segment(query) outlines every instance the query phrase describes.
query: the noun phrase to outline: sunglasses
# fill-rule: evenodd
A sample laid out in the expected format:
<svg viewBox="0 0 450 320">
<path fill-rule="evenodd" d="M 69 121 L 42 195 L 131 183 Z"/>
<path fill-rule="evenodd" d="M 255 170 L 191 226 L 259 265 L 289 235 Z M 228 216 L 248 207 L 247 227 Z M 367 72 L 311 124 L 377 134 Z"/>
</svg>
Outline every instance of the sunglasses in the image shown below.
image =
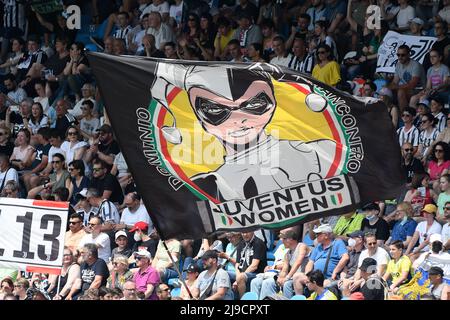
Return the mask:
<svg viewBox="0 0 450 320">
<path fill-rule="evenodd" d="M 54 164 L 58 164 L 62 162 L 58 160 L 59 161 L 53 161 L 50 163 Z"/>
<path fill-rule="evenodd" d="M 99 224 L 96 224 L 88 223 L 88 226 L 90 227 L 94 227 Z"/>
<path fill-rule="evenodd" d="M 445 207 L 444 210 L 450 210 L 450 207 Z"/>
<path fill-rule="evenodd" d="M 0 132 L 0 136 L 6 135 L 6 133 Z"/>
<path fill-rule="evenodd" d="M 68 223 L 72 225 L 77 224 L 82 222 L 80 221 L 71 221 Z"/>
<path fill-rule="evenodd" d="M 370 242 L 372 243 L 367 243 L 368 246 L 374 246 L 378 243 L 374 242 Z"/>
<path fill-rule="evenodd" d="M 206 122 L 215 126 L 219 125 L 226 121 L 230 117 L 232 112 L 238 110 L 245 113 L 253 115 L 262 115 L 272 108 L 274 104 L 270 98 L 264 91 L 254 97 L 242 103 L 239 107 L 231 108 L 228 106 L 222 105 L 206 98 L 196 97 L 195 104 L 196 113 L 202 121 Z"/>
<path fill-rule="evenodd" d="M 68 132 L 68 135 L 77 135 L 77 132 L 71 131 L 73 132 Z"/>
<path fill-rule="evenodd" d="M 139 261 L 145 257 L 138 256 L 134 258 L 136 259 L 134 260 L 138 260 Z"/>
<path fill-rule="evenodd" d="M 411 152 L 414 150 L 411 148 L 407 148 L 409 149 L 404 149 L 405 152 Z"/>
<path fill-rule="evenodd" d="M 99 172 L 103 170 L 103 168 L 93 168 L 94 173 L 95 172 Z"/>
<path fill-rule="evenodd" d="M 398 52 L 397 56 L 400 57 L 404 57 L 408 55 L 406 54 L 399 54 Z"/>
<path fill-rule="evenodd" d="M 75 169 L 73 168 L 69 168 L 68 171 L 71 172 Z"/>
<path fill-rule="evenodd" d="M 440 153 L 445 151 L 442 149 L 435 149 L 434 153 L 435 152 L 436 153 Z"/>
</svg>

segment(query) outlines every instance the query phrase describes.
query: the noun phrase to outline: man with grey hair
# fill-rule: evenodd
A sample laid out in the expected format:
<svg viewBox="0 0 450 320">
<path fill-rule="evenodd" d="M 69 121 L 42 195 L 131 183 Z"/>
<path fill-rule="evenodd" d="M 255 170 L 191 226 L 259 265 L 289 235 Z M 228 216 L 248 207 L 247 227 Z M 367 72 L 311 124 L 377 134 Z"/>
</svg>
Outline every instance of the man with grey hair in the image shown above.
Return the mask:
<svg viewBox="0 0 450 320">
<path fill-rule="evenodd" d="M 98 217 L 102 219 L 103 225 L 101 231 L 109 231 L 114 229 L 114 225 L 120 223 L 120 216 L 116 206 L 110 201 L 106 199 L 102 199 L 100 192 L 94 188 L 89 188 L 86 195 L 87 200 L 91 206 L 99 208 L 97 214 Z"/>
<path fill-rule="evenodd" d="M 349 260 L 349 255 L 344 241 L 340 239 L 334 239 L 333 232 L 331 226 L 327 224 L 323 224 L 312 231 L 315 233 L 318 244 L 311 253 L 304 273 L 296 273 L 293 278 L 295 294 L 303 294 L 303 286 L 306 284 L 307 280 L 306 274 L 314 270 L 319 270 L 323 272 L 326 280 L 325 285 L 330 284 L 330 280 L 335 281 Z"/>
<path fill-rule="evenodd" d="M 148 21 L 149 27 L 146 34 L 152 34 L 155 38 L 155 45 L 157 49 L 163 51 L 164 49 L 164 45 L 166 42 L 175 41 L 175 36 L 171 28 L 167 24 L 163 24 L 162 21 L 161 14 L 157 12 L 152 12 L 149 14 Z"/>
<path fill-rule="evenodd" d="M 105 233 L 102 232 L 102 219 L 97 216 L 90 218 L 88 225 L 86 229 L 87 234 L 81 238 L 79 244 L 79 248 L 81 248 L 87 244 L 94 244 L 98 250 L 98 256 L 106 262 L 108 262 L 111 255 L 111 244 L 109 236 Z"/>
<path fill-rule="evenodd" d="M 24 98 L 20 103 L 18 112 L 13 110 L 12 112 L 11 107 L 7 110 L 5 120 L 5 125 L 9 127 L 12 131 L 14 138 L 20 129 L 24 128 L 28 128 L 28 122 L 31 116 L 31 109 L 33 102 L 33 98 Z M 29 128 L 30 132 L 31 134 L 31 130 Z"/>
<path fill-rule="evenodd" d="M 99 259 L 99 254 L 97 245 L 93 243 L 87 243 L 82 246 L 80 251 L 82 262 L 80 266 L 80 273 L 65 300 L 75 300 L 79 296 L 89 289 L 97 289 L 102 286 L 106 286 L 107 280 L 109 276 L 109 271 L 105 261 L 103 259 Z M 93 218 L 92 221 L 97 218 Z"/>
<path fill-rule="evenodd" d="M 94 110 L 96 110 L 95 92 L 95 88 L 93 84 L 89 83 L 85 83 L 81 88 L 81 90 L 82 98 L 77 102 L 73 108 L 68 111 L 70 114 L 79 120 L 83 117 L 82 107 L 85 101 L 89 100 L 93 103 L 94 107 Z"/>
</svg>

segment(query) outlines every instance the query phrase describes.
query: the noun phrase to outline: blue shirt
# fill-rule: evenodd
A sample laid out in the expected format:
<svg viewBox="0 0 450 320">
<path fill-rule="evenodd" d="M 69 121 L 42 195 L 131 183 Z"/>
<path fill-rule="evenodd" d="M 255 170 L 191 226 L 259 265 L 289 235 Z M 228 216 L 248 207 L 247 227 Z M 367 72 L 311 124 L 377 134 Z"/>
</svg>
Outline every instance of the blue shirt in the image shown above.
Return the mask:
<svg viewBox="0 0 450 320">
<path fill-rule="evenodd" d="M 310 256 L 310 261 L 314 261 L 314 270 L 321 270 L 323 273 L 325 266 L 326 262 L 330 248 L 332 248 L 332 250 L 326 272 L 324 272 L 326 278 L 330 278 L 335 268 L 341 259 L 343 254 L 348 253 L 344 242 L 340 239 L 335 239 L 328 248 L 324 249 L 322 245 L 323 244 L 319 244 L 312 252 Z"/>
<path fill-rule="evenodd" d="M 404 241 L 407 239 L 407 236 L 413 236 L 414 233 L 417 225 L 417 222 L 412 219 L 408 218 L 406 222 L 402 225 L 400 220 L 394 225 L 391 236 L 391 242 L 399 240 Z"/>
</svg>

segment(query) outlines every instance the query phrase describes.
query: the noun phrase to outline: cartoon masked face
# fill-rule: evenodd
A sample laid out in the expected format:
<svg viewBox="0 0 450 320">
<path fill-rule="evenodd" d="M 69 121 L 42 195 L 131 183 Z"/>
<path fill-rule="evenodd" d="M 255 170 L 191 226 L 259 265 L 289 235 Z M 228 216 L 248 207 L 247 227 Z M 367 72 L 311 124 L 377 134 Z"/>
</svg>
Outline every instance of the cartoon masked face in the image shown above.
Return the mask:
<svg viewBox="0 0 450 320">
<path fill-rule="evenodd" d="M 192 88 L 189 92 L 190 101 L 197 117 L 202 124 L 206 131 L 227 143 L 237 145 L 247 144 L 258 139 L 258 136 L 263 132 L 264 128 L 269 122 L 275 110 L 276 104 L 272 88 L 266 81 L 258 80 L 251 83 L 241 95 L 230 99 L 212 92 L 204 88 Z"/>
</svg>

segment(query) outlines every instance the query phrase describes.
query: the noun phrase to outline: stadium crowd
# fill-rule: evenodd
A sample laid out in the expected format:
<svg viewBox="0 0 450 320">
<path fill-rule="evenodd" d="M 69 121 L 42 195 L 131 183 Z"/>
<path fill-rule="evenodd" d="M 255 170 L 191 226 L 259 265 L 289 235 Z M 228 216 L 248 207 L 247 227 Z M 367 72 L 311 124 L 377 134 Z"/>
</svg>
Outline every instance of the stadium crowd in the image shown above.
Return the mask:
<svg viewBox="0 0 450 320">
<path fill-rule="evenodd" d="M 70 201 L 62 272 L 59 276 L 0 268 L 0 299 L 108 300 L 237 299 L 383 300 L 388 299 L 449 299 L 450 253 L 450 127 L 448 114 L 450 77 L 449 0 L 210 0 L 1 0 L 2 15 L 0 67 L 0 190 L 3 197 Z M 141 199 L 115 137 L 86 55 L 87 50 L 116 55 L 124 54 L 160 58 L 210 61 L 265 62 L 286 67 L 307 74 L 329 85 L 358 96 L 382 99 L 386 104 L 401 147 L 402 168 L 407 177 L 407 186 L 398 198 L 367 204 L 359 210 L 339 217 L 330 217 L 278 231 L 232 232 L 205 239 L 172 239 L 162 242 Z M 394 74 L 376 72 L 378 51 L 388 29 L 407 35 L 436 37 L 436 41 L 420 63 L 412 59 L 412 48 L 402 44 L 395 49 L 398 59 Z M 81 7 L 81 30 L 69 29 L 67 7 L 73 4 Z M 381 23 L 372 25 L 367 8 L 372 4 L 380 7 Z M 419 276 L 425 272 L 428 276 L 426 290 L 419 286 Z"/>
</svg>

